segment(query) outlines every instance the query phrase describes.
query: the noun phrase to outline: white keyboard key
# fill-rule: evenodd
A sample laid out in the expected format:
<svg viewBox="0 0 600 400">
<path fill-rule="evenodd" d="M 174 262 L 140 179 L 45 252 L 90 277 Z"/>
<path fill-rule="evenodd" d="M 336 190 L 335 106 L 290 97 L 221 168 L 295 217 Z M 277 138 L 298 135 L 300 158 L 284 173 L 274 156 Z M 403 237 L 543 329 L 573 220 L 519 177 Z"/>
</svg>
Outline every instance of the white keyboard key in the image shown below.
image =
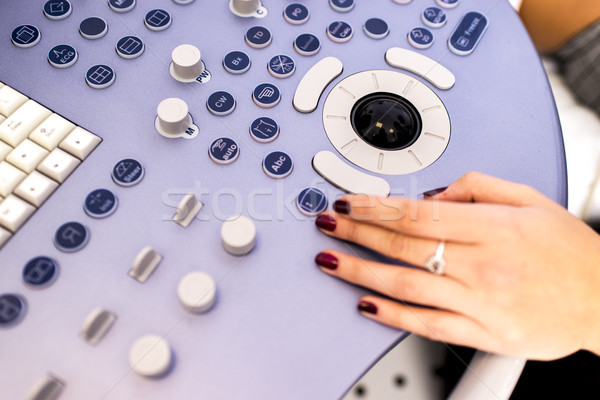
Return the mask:
<svg viewBox="0 0 600 400">
<path fill-rule="evenodd" d="M 52 114 L 47 118 L 30 134 L 29 138 L 50 151 L 57 147 L 60 142 L 75 128 L 75 125 L 57 114 Z"/>
<path fill-rule="evenodd" d="M 317 107 L 321 95 L 329 83 L 342 73 L 343 69 L 342 61 L 334 57 L 326 57 L 314 65 L 304 76 L 298 85 L 293 100 L 293 105 L 296 110 L 303 113 L 312 113 Z"/>
<path fill-rule="evenodd" d="M 12 232 L 16 232 L 35 210 L 33 206 L 20 199 L 14 195 L 10 195 L 0 203 L 0 225 Z"/>
<path fill-rule="evenodd" d="M 6 157 L 13 149 L 12 147 L 1 141 L 0 142 L 0 161 L 3 161 Z"/>
<path fill-rule="evenodd" d="M 49 151 L 43 148 L 29 139 L 26 139 L 18 145 L 6 158 L 6 160 L 23 171 L 27 173 L 34 171 L 37 166 L 49 153 Z"/>
<path fill-rule="evenodd" d="M 34 171 L 23 180 L 15 189 L 13 193 L 37 207 L 40 207 L 47 198 L 55 191 L 58 186 L 58 183 L 51 179 L 36 171 Z"/>
<path fill-rule="evenodd" d="M 0 196 L 7 197 L 12 191 L 26 176 L 26 174 L 14 166 L 3 160 L 0 164 Z"/>
<path fill-rule="evenodd" d="M 32 100 L 28 100 L 4 121 L 0 125 L 0 138 L 11 146 L 15 147 L 24 139 L 45 119 L 52 113 L 49 110 Z"/>
<path fill-rule="evenodd" d="M 11 114 L 27 101 L 28 99 L 27 97 L 6 85 L 0 88 L 0 112 L 3 116 L 7 117 Z"/>
<path fill-rule="evenodd" d="M 65 152 L 57 148 L 55 149 L 38 165 L 37 170 L 60 183 L 62 183 L 73 171 L 80 163 L 79 160 Z"/>
<path fill-rule="evenodd" d="M 5 244 L 12 235 L 11 234 L 11 233 L 6 230 L 2 228 L 0 228 L 0 249 Z"/>
<path fill-rule="evenodd" d="M 80 127 L 76 127 L 60 144 L 59 147 L 64 150 L 82 160 L 86 158 L 101 141 L 99 137 L 87 131 Z"/>
</svg>

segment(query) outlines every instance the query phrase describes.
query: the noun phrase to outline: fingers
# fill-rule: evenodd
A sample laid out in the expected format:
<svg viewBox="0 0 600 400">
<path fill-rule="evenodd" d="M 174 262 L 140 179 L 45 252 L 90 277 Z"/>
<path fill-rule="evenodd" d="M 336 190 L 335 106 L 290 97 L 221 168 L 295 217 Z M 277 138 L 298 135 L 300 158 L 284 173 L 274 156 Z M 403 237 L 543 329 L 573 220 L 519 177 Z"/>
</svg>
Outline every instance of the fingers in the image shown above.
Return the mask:
<svg viewBox="0 0 600 400">
<path fill-rule="evenodd" d="M 519 207 L 535 205 L 550 206 L 556 207 L 558 205 L 531 187 L 526 185 L 511 182 L 477 172 L 469 172 L 450 185 L 444 190 L 432 191 L 433 195 L 429 196 L 425 194 L 427 198 L 433 198 L 442 201 L 472 202 L 502 204 Z"/>
<path fill-rule="evenodd" d="M 406 302 L 452 310 L 461 310 L 466 313 L 475 312 L 479 302 L 473 301 L 468 288 L 458 281 L 447 276 L 437 276 L 423 270 L 413 268 L 390 265 L 365 260 L 332 250 L 327 250 L 318 254 L 315 261 L 322 270 L 327 273 L 357 285 L 365 287 L 380 293 L 386 296 Z"/>
</svg>

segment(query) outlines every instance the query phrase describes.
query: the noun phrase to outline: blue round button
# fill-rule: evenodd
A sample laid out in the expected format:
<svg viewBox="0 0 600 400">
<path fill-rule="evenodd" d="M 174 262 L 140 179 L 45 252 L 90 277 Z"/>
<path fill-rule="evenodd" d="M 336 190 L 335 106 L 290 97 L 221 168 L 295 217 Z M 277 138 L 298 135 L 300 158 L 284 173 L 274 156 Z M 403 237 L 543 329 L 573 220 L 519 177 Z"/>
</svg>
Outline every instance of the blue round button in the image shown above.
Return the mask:
<svg viewBox="0 0 600 400">
<path fill-rule="evenodd" d="M 133 0 L 108 0 L 109 7 L 114 11 L 117 12 L 126 12 L 132 10 L 135 6 L 137 1 Z"/>
<path fill-rule="evenodd" d="M 352 26 L 343 21 L 336 21 L 331 23 L 328 27 L 327 31 L 327 35 L 331 40 L 339 43 L 343 43 L 348 41 L 352 38 L 353 32 Z"/>
<path fill-rule="evenodd" d="M 332 9 L 339 12 L 347 12 L 353 9 L 353 8 L 355 4 L 354 0 L 329 0 L 329 3 Z"/>
<path fill-rule="evenodd" d="M 25 298 L 23 296 L 16 294 L 2 294 L 0 297 L 0 327 L 6 327 L 17 324 L 19 322 L 23 319 L 26 313 L 27 305 Z"/>
<path fill-rule="evenodd" d="M 20 25 L 13 30 L 11 34 L 11 40 L 14 45 L 21 48 L 27 48 L 35 46 L 41 39 L 41 34 L 38 28 L 33 25 Z"/>
<path fill-rule="evenodd" d="M 271 33 L 267 28 L 260 26 L 255 26 L 248 29 L 245 35 L 245 40 L 249 46 L 259 49 L 267 47 L 272 41 L 272 37 Z"/>
<path fill-rule="evenodd" d="M 363 31 L 364 31 L 366 35 L 373 39 L 382 39 L 386 37 L 389 33 L 389 27 L 386 21 L 379 18 L 369 18 L 365 23 L 363 27 Z"/>
<path fill-rule="evenodd" d="M 292 171 L 293 167 L 293 163 L 291 157 L 287 154 L 278 150 L 267 155 L 263 161 L 263 170 L 269 177 L 277 179 L 286 177 L 290 175 Z"/>
<path fill-rule="evenodd" d="M 236 102 L 234 97 L 230 93 L 223 91 L 217 91 L 210 95 L 207 100 L 206 105 L 209 111 L 213 114 L 217 116 L 225 116 L 232 113 L 236 106 Z"/>
<path fill-rule="evenodd" d="M 236 142 L 229 138 L 224 137 L 214 140 L 209 148 L 209 155 L 212 161 L 216 162 L 215 163 L 224 165 L 233 163 L 239 156 L 239 148 Z"/>
<path fill-rule="evenodd" d="M 250 133 L 253 138 L 257 141 L 263 143 L 268 143 L 274 141 L 278 136 L 280 132 L 280 128 L 276 121 L 271 118 L 267 117 L 260 117 L 253 121 L 250 127 Z"/>
<path fill-rule="evenodd" d="M 288 23 L 296 25 L 302 24 L 308 21 L 310 15 L 307 7 L 302 4 L 298 3 L 293 3 L 288 5 L 285 9 L 283 14 L 284 18 Z"/>
<path fill-rule="evenodd" d="M 304 56 L 311 56 L 317 53 L 320 49 L 320 43 L 319 39 L 315 36 L 311 34 L 306 33 L 298 36 L 294 41 L 294 49 L 300 54 Z"/>
<path fill-rule="evenodd" d="M 44 256 L 40 256 L 34 258 L 27 263 L 24 268 L 22 274 L 23 281 L 28 285 L 39 288 L 48 286 L 56 280 L 59 272 L 59 267 L 57 262 L 52 258 Z"/>
<path fill-rule="evenodd" d="M 118 41 L 115 48 L 116 51 L 119 56 L 125 59 L 133 59 L 141 56 L 145 49 L 145 46 L 143 42 L 139 37 L 133 36 L 125 36 Z"/>
<path fill-rule="evenodd" d="M 144 174 L 144 169 L 141 163 L 134 159 L 129 158 L 121 160 L 114 165 L 111 176 L 114 182 L 120 186 L 127 187 L 135 185 L 140 182 L 143 178 Z"/>
<path fill-rule="evenodd" d="M 67 18 L 72 12 L 72 6 L 68 0 L 48 0 L 44 5 L 43 11 L 45 16 L 52 20 L 61 20 Z"/>
<path fill-rule="evenodd" d="M 88 194 L 85 199 L 83 204 L 84 210 L 90 217 L 97 218 L 104 218 L 113 214 L 117 210 L 118 201 L 115 195 L 110 191 L 106 189 L 96 189 Z"/>
<path fill-rule="evenodd" d="M 290 56 L 284 55 L 276 55 L 269 60 L 268 66 L 268 70 L 271 75 L 277 78 L 286 78 L 290 76 L 295 72 L 296 68 L 295 62 Z"/>
<path fill-rule="evenodd" d="M 145 26 L 149 29 L 155 31 L 161 31 L 167 29 L 171 24 L 172 20 L 170 14 L 166 10 L 160 9 L 153 9 L 148 12 L 145 16 L 144 21 Z"/>
<path fill-rule="evenodd" d="M 53 242 L 57 249 L 64 252 L 75 252 L 81 250 L 88 243 L 90 235 L 88 229 L 83 224 L 76 222 L 69 222 L 60 226 L 56 231 Z"/>
<path fill-rule="evenodd" d="M 71 66 L 75 64 L 78 58 L 78 54 L 75 48 L 69 45 L 65 44 L 61 44 L 53 47 L 49 52 L 47 58 L 49 63 L 53 66 L 57 68 L 66 68 Z"/>
<path fill-rule="evenodd" d="M 436 3 L 440 6 L 446 8 L 454 8 L 459 5 L 459 0 L 436 0 Z"/>
<path fill-rule="evenodd" d="M 241 51 L 232 51 L 225 56 L 223 60 L 223 66 L 226 71 L 233 74 L 241 74 L 249 70 L 251 63 L 250 57 L 245 53 Z"/>
<path fill-rule="evenodd" d="M 411 45 L 416 48 L 421 49 L 425 49 L 429 48 L 433 44 L 434 38 L 432 32 L 425 28 L 419 27 L 411 30 L 408 35 L 408 40 Z"/>
<path fill-rule="evenodd" d="M 258 106 L 266 108 L 270 108 L 276 106 L 280 102 L 281 98 L 281 94 L 279 89 L 275 85 L 268 83 L 262 83 L 255 88 L 253 92 L 253 100 Z"/>
<path fill-rule="evenodd" d="M 86 73 L 86 81 L 89 86 L 95 89 L 103 89 L 110 86 L 114 82 L 115 78 L 115 74 L 112 68 L 106 65 L 96 65 L 88 69 Z"/>
<path fill-rule="evenodd" d="M 445 12 L 441 8 L 437 7 L 429 7 L 424 9 L 421 16 L 422 21 L 428 26 L 432 28 L 439 28 L 445 25 L 447 21 L 447 17 Z"/>
<path fill-rule="evenodd" d="M 99 17 L 90 17 L 85 19 L 81 22 L 79 27 L 79 31 L 82 36 L 87 39 L 93 40 L 101 38 L 107 34 L 108 30 L 108 26 L 105 20 Z"/>
<path fill-rule="evenodd" d="M 327 199 L 324 193 L 320 190 L 315 188 L 310 187 L 302 190 L 297 197 L 296 204 L 300 212 L 310 217 L 315 216 L 326 210 L 328 203 Z"/>
</svg>

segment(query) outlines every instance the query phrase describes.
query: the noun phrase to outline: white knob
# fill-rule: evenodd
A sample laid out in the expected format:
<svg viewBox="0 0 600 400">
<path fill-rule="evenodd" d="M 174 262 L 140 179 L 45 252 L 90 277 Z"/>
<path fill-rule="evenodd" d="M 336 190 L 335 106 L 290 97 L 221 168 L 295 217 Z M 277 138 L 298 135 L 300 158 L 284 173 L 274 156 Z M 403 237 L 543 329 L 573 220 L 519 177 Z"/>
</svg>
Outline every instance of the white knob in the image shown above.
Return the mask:
<svg viewBox="0 0 600 400">
<path fill-rule="evenodd" d="M 175 48 L 172 53 L 172 63 L 173 73 L 178 77 L 185 80 L 193 80 L 203 72 L 204 67 L 201 61 L 201 54 L 199 49 L 192 45 L 184 44 Z"/>
<path fill-rule="evenodd" d="M 156 126 L 161 134 L 180 136 L 192 125 L 192 119 L 188 111 L 188 106 L 183 100 L 176 98 L 167 98 L 160 102 L 157 108 L 157 121 Z"/>
<path fill-rule="evenodd" d="M 230 5 L 230 9 L 237 15 L 248 15 L 255 14 L 260 7 L 262 6 L 260 0 L 231 0 Z"/>
</svg>

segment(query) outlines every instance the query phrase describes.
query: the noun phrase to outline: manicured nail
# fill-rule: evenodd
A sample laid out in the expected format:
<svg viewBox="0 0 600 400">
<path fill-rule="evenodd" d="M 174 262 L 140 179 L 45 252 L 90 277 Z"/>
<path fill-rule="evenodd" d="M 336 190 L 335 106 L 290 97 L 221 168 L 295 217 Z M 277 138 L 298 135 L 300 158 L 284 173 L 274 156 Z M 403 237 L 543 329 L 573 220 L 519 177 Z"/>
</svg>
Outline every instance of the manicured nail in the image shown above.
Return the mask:
<svg viewBox="0 0 600 400">
<path fill-rule="evenodd" d="M 321 229 L 332 232 L 335 230 L 337 224 L 335 218 L 329 215 L 325 214 L 320 214 L 317 218 L 315 222 L 316 226 Z"/>
<path fill-rule="evenodd" d="M 378 310 L 376 305 L 370 302 L 364 301 L 360 301 L 357 307 L 360 312 L 364 312 L 364 313 L 376 315 Z"/>
<path fill-rule="evenodd" d="M 329 270 L 336 270 L 338 266 L 338 261 L 337 257 L 336 257 L 331 254 L 323 252 L 321 252 L 315 257 L 315 261 L 318 266 Z"/>
<path fill-rule="evenodd" d="M 423 192 L 423 196 L 426 197 L 432 197 L 445 191 L 448 187 L 443 187 L 439 188 Z"/>
<path fill-rule="evenodd" d="M 345 200 L 336 200 L 334 203 L 333 208 L 337 213 L 344 214 L 349 214 L 350 212 L 350 204 Z"/>
</svg>

